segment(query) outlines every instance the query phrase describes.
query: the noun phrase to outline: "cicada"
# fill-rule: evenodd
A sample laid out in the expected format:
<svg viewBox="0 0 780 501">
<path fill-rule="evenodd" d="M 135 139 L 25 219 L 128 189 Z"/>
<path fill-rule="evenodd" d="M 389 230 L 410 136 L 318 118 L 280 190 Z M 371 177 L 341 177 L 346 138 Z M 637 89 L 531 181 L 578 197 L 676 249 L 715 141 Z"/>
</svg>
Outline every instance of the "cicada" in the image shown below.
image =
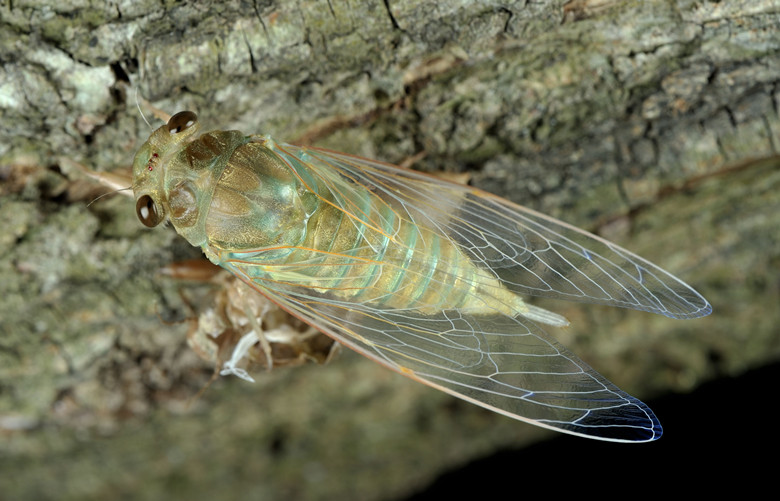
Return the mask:
<svg viewBox="0 0 780 501">
<path fill-rule="evenodd" d="M 661 437 L 662 427 L 653 412 L 642 402 L 619 389 L 547 334 L 541 326 L 567 326 L 567 318 L 527 302 L 528 295 L 638 309 L 680 319 L 709 315 L 712 306 L 692 288 L 664 270 L 606 240 L 473 187 L 454 184 L 393 165 L 331 151 L 276 142 L 271 137 L 218 130 L 203 133 L 195 113 L 184 110 L 153 132 L 134 159 L 133 182 L 137 216 L 149 228 L 169 220 L 177 232 L 214 262 L 293 315 L 368 358 L 413 379 L 499 413 L 543 427 L 590 438 L 624 442 L 651 441 Z"/>
</svg>

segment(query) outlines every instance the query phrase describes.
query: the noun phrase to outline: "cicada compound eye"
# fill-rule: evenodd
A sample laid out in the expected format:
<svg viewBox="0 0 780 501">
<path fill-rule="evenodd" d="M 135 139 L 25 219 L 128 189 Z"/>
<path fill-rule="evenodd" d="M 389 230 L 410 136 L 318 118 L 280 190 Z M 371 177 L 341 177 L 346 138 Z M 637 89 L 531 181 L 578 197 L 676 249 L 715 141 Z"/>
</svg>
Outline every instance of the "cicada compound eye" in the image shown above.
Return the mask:
<svg viewBox="0 0 780 501">
<path fill-rule="evenodd" d="M 154 227 L 158 225 L 162 222 L 162 215 L 159 210 L 157 205 L 150 195 L 143 195 L 137 200 L 136 209 L 137 216 L 142 223 L 143 224 L 148 227 Z"/>
<path fill-rule="evenodd" d="M 197 115 L 191 111 L 185 111 L 174 114 L 170 119 L 167 124 L 168 131 L 173 135 L 181 132 L 193 126 L 197 121 Z"/>
</svg>

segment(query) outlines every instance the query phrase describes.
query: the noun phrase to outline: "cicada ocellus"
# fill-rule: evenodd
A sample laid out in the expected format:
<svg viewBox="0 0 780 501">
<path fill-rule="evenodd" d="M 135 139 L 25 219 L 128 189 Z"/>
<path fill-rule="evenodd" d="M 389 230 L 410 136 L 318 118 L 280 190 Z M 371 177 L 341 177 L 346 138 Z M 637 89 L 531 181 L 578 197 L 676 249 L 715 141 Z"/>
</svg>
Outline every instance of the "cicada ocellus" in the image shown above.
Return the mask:
<svg viewBox="0 0 780 501">
<path fill-rule="evenodd" d="M 695 318 L 711 313 L 711 305 L 691 287 L 655 265 L 603 239 L 480 190 L 451 183 L 380 162 L 316 148 L 277 143 L 268 136 L 248 135 L 238 131 L 213 131 L 202 134 L 195 112 L 180 112 L 153 133 L 134 158 L 133 183 L 137 214 L 142 223 L 152 228 L 169 219 L 178 233 L 218 264 L 292 314 L 358 352 L 406 376 L 502 414 L 540 426 L 586 437 L 617 441 L 652 441 L 663 433 L 658 420 L 645 404 L 619 389 L 548 335 L 539 325 L 563 326 L 569 322 L 562 316 L 527 303 L 523 297 L 536 296 L 633 308 L 676 318 Z"/>
</svg>

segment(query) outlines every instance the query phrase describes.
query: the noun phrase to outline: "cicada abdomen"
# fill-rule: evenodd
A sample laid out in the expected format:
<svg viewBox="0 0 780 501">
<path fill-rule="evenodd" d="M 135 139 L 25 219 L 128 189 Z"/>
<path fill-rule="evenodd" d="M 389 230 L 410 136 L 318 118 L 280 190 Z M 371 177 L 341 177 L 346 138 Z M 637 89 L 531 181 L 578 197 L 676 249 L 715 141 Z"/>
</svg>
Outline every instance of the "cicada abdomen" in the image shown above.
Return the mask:
<svg viewBox="0 0 780 501">
<path fill-rule="evenodd" d="M 708 314 L 711 306 L 692 288 L 658 267 L 605 240 L 476 189 L 452 184 L 390 165 L 325 150 L 278 144 L 269 138 L 232 131 L 213 131 L 200 135 L 196 114 L 182 111 L 154 133 L 135 157 L 133 186 L 140 220 L 149 227 L 168 219 L 191 244 L 202 247 L 206 256 L 293 314 L 351 348 L 414 379 L 506 415 L 574 434 L 617 441 L 644 441 L 658 439 L 662 428 L 650 410 L 641 402 L 618 389 L 546 334 L 538 324 L 567 325 L 563 316 L 528 304 L 522 298 L 532 295 L 640 309 L 676 318 L 692 318 Z"/>
</svg>

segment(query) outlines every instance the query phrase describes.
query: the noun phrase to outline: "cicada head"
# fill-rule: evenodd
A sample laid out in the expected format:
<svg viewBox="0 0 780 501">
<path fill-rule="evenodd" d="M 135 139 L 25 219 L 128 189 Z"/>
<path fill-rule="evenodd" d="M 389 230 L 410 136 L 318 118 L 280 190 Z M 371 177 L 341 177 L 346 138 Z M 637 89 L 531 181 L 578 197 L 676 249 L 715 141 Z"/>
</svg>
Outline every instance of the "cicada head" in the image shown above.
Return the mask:
<svg viewBox="0 0 780 501">
<path fill-rule="evenodd" d="M 178 232 L 194 246 L 204 246 L 208 241 L 207 218 L 214 193 L 234 151 L 249 140 L 240 131 L 213 131 L 203 134 L 198 134 L 200 128 L 196 114 L 190 111 L 175 114 L 166 125 L 155 131 L 140 149 L 135 158 L 133 172 L 133 187 L 136 200 L 136 215 L 145 226 L 154 227 L 166 220 L 170 221 Z"/>
<path fill-rule="evenodd" d="M 147 227 L 154 227 L 165 221 L 168 216 L 169 205 L 166 190 L 166 166 L 182 147 L 195 137 L 200 127 L 195 112 L 185 111 L 176 114 L 164 125 L 152 133 L 148 140 L 144 143 L 135 156 L 133 168 L 133 190 L 136 200 L 136 212 L 140 221 Z"/>
</svg>

